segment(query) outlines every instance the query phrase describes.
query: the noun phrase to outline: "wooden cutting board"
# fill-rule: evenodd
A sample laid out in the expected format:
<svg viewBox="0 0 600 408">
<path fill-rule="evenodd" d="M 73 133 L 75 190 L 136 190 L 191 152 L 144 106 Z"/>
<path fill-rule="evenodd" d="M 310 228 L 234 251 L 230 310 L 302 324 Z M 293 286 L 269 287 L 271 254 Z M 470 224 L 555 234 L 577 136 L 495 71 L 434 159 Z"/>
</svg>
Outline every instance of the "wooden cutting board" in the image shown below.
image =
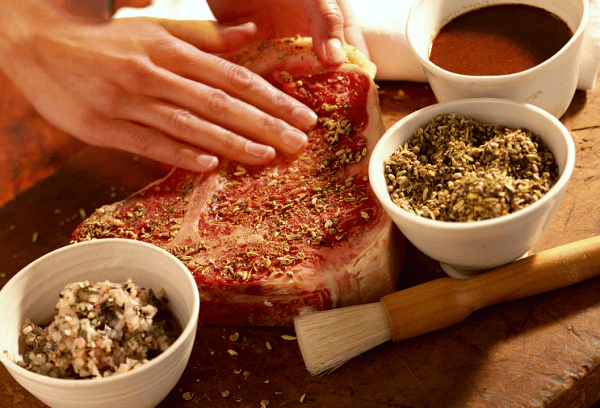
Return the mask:
<svg viewBox="0 0 600 408">
<path fill-rule="evenodd" d="M 260 407 L 267 400 L 270 408 L 291 406 L 380 408 L 394 407 L 588 407 L 600 397 L 600 282 L 596 279 L 551 293 L 478 311 L 457 326 L 399 343 L 386 343 L 351 361 L 329 375 L 312 378 L 305 369 L 296 342 L 282 337 L 295 335 L 292 328 L 199 327 L 191 360 L 182 378 L 160 407 Z M 23 267 L 43 254 L 69 243 L 71 233 L 80 220 L 101 205 L 123 198 L 165 173 L 159 164 L 109 149 L 87 148 L 64 164 L 54 173 L 0 208 L 0 288 Z M 599 91 L 578 93 L 563 122 L 571 129 L 577 149 L 577 162 L 573 177 L 556 218 L 533 252 L 600 234 L 600 132 Z M 399 83 L 381 83 L 381 101 L 386 127 L 390 126 L 408 113 L 436 102 L 426 85 Z M 406 287 L 444 276 L 437 264 L 409 245 L 408 257 L 399 286 Z M 15 382 L 4 367 L 0 367 L 0 407 L 40 407 L 44 406 Z M 235 358 L 227 352 L 231 349 L 239 353 Z"/>
</svg>

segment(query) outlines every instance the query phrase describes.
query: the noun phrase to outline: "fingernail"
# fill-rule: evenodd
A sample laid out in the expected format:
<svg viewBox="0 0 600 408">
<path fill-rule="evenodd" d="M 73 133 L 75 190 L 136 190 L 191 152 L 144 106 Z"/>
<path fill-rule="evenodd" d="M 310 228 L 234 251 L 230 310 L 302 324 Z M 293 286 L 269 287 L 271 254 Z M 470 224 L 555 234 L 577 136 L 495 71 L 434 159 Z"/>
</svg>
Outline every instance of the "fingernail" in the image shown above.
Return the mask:
<svg viewBox="0 0 600 408">
<path fill-rule="evenodd" d="M 308 142 L 308 138 L 304 133 L 296 131 L 286 131 L 282 133 L 282 138 L 284 143 L 295 151 L 298 151 L 305 147 Z"/>
<path fill-rule="evenodd" d="M 316 123 L 318 117 L 313 111 L 306 107 L 296 107 L 292 112 L 293 117 L 301 128 L 308 129 L 312 128 Z"/>
<path fill-rule="evenodd" d="M 242 24 L 223 28 L 223 33 L 236 32 L 243 32 L 249 34 L 255 34 L 257 30 L 257 27 L 255 23 L 251 22 L 249 22 Z"/>
<path fill-rule="evenodd" d="M 332 38 L 327 41 L 327 55 L 332 61 L 340 64 L 344 62 L 346 58 L 346 54 L 343 46 L 341 41 L 336 38 Z"/>
<path fill-rule="evenodd" d="M 238 27 L 242 29 L 250 31 L 253 33 L 254 33 L 257 31 L 257 27 L 255 23 L 253 22 L 246 22 L 248 23 L 244 23 L 237 26 Z"/>
<path fill-rule="evenodd" d="M 274 158 L 276 152 L 272 147 L 256 143 L 248 142 L 245 147 L 246 152 L 254 156 L 261 158 Z"/>
<path fill-rule="evenodd" d="M 214 169 L 218 164 L 218 160 L 216 157 L 208 155 L 197 155 L 196 158 L 196 162 L 205 169 L 202 171 L 206 171 Z"/>
</svg>

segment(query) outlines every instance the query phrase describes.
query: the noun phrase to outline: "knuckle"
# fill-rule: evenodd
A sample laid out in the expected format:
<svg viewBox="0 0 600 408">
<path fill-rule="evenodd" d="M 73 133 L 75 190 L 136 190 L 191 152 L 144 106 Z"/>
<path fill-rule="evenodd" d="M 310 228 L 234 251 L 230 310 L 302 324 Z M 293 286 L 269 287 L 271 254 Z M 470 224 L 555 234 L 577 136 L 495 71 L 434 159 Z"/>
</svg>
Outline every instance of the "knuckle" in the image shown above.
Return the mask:
<svg viewBox="0 0 600 408">
<path fill-rule="evenodd" d="M 183 109 L 177 109 L 172 112 L 170 120 L 172 129 L 179 134 L 187 134 L 193 126 L 195 121 L 195 117 L 190 111 Z"/>
<path fill-rule="evenodd" d="M 148 88 L 153 86 L 152 82 L 156 82 L 159 77 L 155 71 L 155 66 L 146 58 L 141 57 L 137 58 L 129 58 L 124 61 L 122 72 L 119 76 L 121 85 L 127 90 L 132 93 L 139 94 L 147 92 Z"/>
<path fill-rule="evenodd" d="M 246 68 L 227 62 L 223 65 L 223 70 L 227 78 L 233 85 L 237 89 L 242 92 L 250 92 L 255 91 L 258 86 L 262 83 L 262 79 L 257 75 L 253 73 Z"/>
<path fill-rule="evenodd" d="M 284 125 L 282 121 L 271 116 L 265 115 L 261 123 L 263 128 L 266 133 L 275 134 L 280 134 L 284 129 Z"/>
<path fill-rule="evenodd" d="M 207 107 L 210 112 L 214 114 L 221 114 L 231 106 L 231 100 L 232 98 L 223 91 L 218 89 L 212 89 L 208 91 L 207 98 Z"/>
<path fill-rule="evenodd" d="M 325 21 L 327 27 L 333 27 L 331 28 L 341 29 L 344 24 L 344 19 L 339 9 L 332 9 L 324 13 L 323 17 Z"/>
<path fill-rule="evenodd" d="M 106 118 L 105 116 L 94 113 L 88 113 L 82 119 L 82 130 L 81 135 L 86 142 L 96 146 L 103 147 L 117 148 L 145 156 L 153 152 L 156 142 L 160 139 L 161 133 L 154 129 L 135 124 L 125 120 L 113 119 Z"/>
<path fill-rule="evenodd" d="M 84 88 L 84 92 L 77 107 L 78 111 L 84 111 L 95 112 L 105 115 L 110 118 L 117 117 L 123 112 L 123 107 L 127 102 L 122 87 L 110 80 L 108 81 L 102 78 L 90 78 L 86 84 L 87 88 Z"/>
<path fill-rule="evenodd" d="M 236 95 L 250 95 L 255 96 L 260 95 L 263 104 L 281 109 L 290 109 L 291 106 L 296 106 L 297 101 L 292 97 L 272 86 L 265 79 L 242 66 L 236 65 L 225 61 L 222 66 L 222 71 L 225 78 L 231 85 Z"/>
<path fill-rule="evenodd" d="M 109 117 L 114 118 L 120 117 L 123 113 L 124 109 L 123 108 L 127 102 L 127 98 L 123 92 L 119 88 L 113 87 L 109 88 L 105 88 L 103 92 L 101 92 L 99 97 L 97 97 L 95 106 L 97 110 L 101 111 Z"/>
<path fill-rule="evenodd" d="M 219 145 L 218 150 L 224 155 L 228 157 L 236 156 L 240 150 L 240 146 L 242 143 L 242 138 L 230 131 L 225 129 L 221 129 L 221 131 L 217 135 Z"/>
<path fill-rule="evenodd" d="M 140 127 L 136 127 L 134 130 L 133 128 L 129 131 L 129 135 L 124 136 L 130 140 L 133 151 L 134 151 L 144 156 L 148 155 L 152 150 L 154 143 L 156 140 L 157 136 L 156 132 L 149 128 Z"/>
<path fill-rule="evenodd" d="M 296 99 L 290 96 L 285 93 L 275 89 L 271 93 L 271 97 L 274 105 L 286 111 L 291 111 L 298 106 L 301 105 Z"/>
<path fill-rule="evenodd" d="M 110 140 L 103 135 L 111 134 L 112 130 L 110 124 L 112 123 L 93 110 L 89 110 L 82 113 L 79 125 L 77 129 L 77 133 L 82 140 L 92 145 L 104 147 L 108 147 L 110 144 Z"/>
</svg>

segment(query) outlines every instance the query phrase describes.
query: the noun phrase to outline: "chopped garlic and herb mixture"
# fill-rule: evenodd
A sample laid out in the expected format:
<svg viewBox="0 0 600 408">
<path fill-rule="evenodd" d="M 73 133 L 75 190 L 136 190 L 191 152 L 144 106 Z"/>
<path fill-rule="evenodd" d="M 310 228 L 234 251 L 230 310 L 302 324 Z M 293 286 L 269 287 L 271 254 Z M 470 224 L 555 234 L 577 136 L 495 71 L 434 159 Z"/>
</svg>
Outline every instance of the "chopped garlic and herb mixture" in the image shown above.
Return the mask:
<svg viewBox="0 0 600 408">
<path fill-rule="evenodd" d="M 39 326 L 26 319 L 21 329 L 21 336 L 24 341 L 26 349 L 22 359 L 18 364 L 33 372 L 59 378 L 90 378 L 107 377 L 117 373 L 127 372 L 145 363 L 167 349 L 177 337 L 177 330 L 167 306 L 167 301 L 162 290 L 155 292 L 151 289 L 147 291 L 137 286 L 131 278 L 124 283 L 118 285 L 107 281 L 91 284 L 87 281 L 69 284 L 61 292 L 53 321 L 47 327 Z"/>
<path fill-rule="evenodd" d="M 424 126 L 416 129 L 413 136 L 396 150 L 385 162 L 384 168 L 388 192 L 393 202 L 401 208 L 419 216 L 442 221 L 467 222 L 489 219 L 514 212 L 539 200 L 558 180 L 558 168 L 553 155 L 539 137 L 528 130 L 519 128 L 511 129 L 498 124 L 486 124 L 455 114 L 439 116 Z"/>
</svg>

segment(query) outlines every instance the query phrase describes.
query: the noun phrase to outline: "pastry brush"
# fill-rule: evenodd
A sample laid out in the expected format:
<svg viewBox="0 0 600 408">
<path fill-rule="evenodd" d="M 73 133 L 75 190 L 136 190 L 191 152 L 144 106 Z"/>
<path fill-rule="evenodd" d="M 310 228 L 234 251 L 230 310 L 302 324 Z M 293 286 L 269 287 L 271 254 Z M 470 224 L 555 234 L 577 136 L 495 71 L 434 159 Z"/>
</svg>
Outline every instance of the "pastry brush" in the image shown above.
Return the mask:
<svg viewBox="0 0 600 408">
<path fill-rule="evenodd" d="M 379 302 L 306 314 L 295 318 L 294 324 L 299 345 L 307 369 L 313 375 L 332 371 L 349 360 L 389 340 L 400 341 L 454 325 L 462 321 L 473 312 L 483 307 L 548 292 L 600 275 L 600 237 L 593 237 L 534 254 L 468 279 L 441 278 L 384 296 Z"/>
</svg>

